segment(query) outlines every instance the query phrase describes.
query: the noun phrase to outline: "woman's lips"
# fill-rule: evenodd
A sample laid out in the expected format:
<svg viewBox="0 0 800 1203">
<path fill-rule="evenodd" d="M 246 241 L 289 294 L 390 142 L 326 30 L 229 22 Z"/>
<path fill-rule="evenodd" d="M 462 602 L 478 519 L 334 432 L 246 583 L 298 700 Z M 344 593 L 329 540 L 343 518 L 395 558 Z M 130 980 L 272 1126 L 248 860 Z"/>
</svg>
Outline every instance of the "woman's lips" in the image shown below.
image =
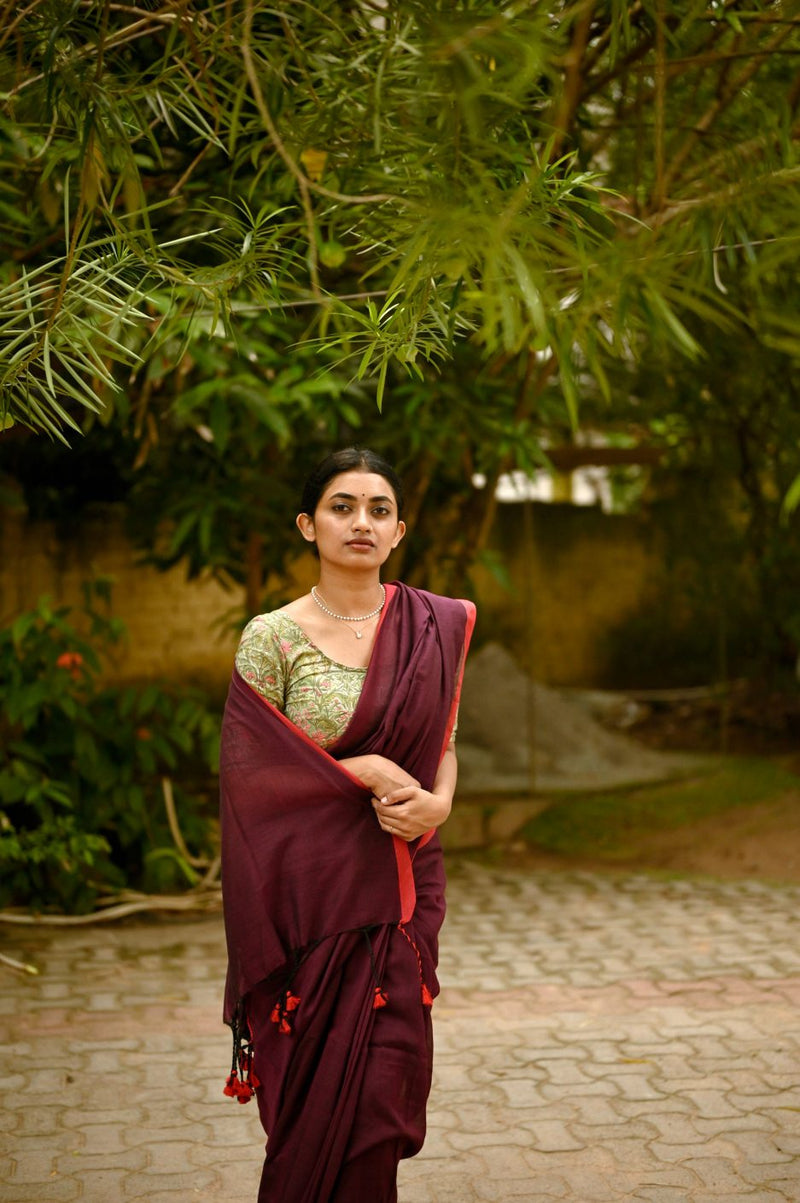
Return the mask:
<svg viewBox="0 0 800 1203">
<path fill-rule="evenodd" d="M 347 542 L 347 546 L 364 549 L 371 549 L 375 546 L 370 540 L 352 540 Z"/>
</svg>

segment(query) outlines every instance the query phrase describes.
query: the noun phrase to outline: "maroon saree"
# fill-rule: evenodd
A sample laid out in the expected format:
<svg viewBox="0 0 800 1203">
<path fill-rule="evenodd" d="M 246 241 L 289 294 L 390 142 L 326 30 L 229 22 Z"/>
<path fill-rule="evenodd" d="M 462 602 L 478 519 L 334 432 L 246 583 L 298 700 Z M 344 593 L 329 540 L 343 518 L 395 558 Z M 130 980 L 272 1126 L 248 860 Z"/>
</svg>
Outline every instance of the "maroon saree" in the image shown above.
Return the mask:
<svg viewBox="0 0 800 1203">
<path fill-rule="evenodd" d="M 439 839 L 434 831 L 409 844 L 380 830 L 372 808 L 370 793 L 337 759 L 376 752 L 398 763 L 430 790 L 453 728 L 466 650 L 474 621 L 473 606 L 396 584 L 387 586 L 387 600 L 359 703 L 345 732 L 334 746 L 324 751 L 234 673 L 223 720 L 221 770 L 222 878 L 229 962 L 223 1015 L 234 1031 L 234 1061 L 225 1092 L 245 1102 L 254 1090 L 269 1141 L 258 1203 L 394 1203 L 397 1162 L 422 1147 L 432 1060 L 430 1006 L 436 993 L 437 940 L 444 913 L 444 874 Z"/>
</svg>

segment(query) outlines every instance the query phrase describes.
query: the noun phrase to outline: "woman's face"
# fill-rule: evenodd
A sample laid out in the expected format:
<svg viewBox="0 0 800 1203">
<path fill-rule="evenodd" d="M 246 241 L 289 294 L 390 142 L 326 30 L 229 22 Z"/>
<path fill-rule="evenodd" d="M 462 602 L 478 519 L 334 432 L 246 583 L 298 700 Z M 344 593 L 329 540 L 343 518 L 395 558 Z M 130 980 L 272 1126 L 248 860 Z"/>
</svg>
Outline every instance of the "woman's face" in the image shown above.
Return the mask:
<svg viewBox="0 0 800 1203">
<path fill-rule="evenodd" d="M 339 473 L 328 482 L 313 515 L 299 514 L 297 524 L 306 541 L 316 542 L 321 561 L 357 567 L 380 567 L 405 534 L 405 524 L 399 520 L 396 497 L 389 482 L 380 475 L 359 470 Z"/>
</svg>

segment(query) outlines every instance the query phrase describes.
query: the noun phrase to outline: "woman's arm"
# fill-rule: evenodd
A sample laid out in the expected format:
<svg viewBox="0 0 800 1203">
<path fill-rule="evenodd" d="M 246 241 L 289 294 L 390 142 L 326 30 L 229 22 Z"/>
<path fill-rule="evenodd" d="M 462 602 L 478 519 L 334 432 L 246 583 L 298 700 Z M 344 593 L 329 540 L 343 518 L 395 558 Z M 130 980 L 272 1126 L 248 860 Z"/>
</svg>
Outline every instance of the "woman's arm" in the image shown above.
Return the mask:
<svg viewBox="0 0 800 1203">
<path fill-rule="evenodd" d="M 431 791 L 424 790 L 416 783 L 403 785 L 384 794 L 374 794 L 373 806 L 382 829 L 407 841 L 411 841 L 432 828 L 440 827 L 450 814 L 457 780 L 457 759 L 454 742 L 451 741 L 444 754 Z"/>
</svg>

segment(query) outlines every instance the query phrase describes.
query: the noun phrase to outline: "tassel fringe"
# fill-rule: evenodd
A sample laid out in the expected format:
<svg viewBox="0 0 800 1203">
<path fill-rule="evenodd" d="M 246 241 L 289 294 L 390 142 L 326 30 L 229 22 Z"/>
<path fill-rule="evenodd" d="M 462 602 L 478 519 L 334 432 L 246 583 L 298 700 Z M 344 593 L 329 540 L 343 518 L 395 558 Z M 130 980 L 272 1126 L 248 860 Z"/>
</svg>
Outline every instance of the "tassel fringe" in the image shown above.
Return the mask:
<svg viewBox="0 0 800 1203">
<path fill-rule="evenodd" d="M 293 1031 L 295 1013 L 301 1002 L 300 996 L 296 996 L 287 988 L 281 995 L 275 1005 L 271 1014 L 271 1021 L 278 1025 L 279 1032 L 286 1035 L 291 1035 Z"/>
<path fill-rule="evenodd" d="M 233 1035 L 233 1051 L 231 1069 L 222 1092 L 226 1097 L 234 1098 L 241 1104 L 248 1103 L 261 1083 L 252 1068 L 253 1056 L 252 1034 L 244 1012 L 238 1009 L 232 1025 Z M 245 1024 L 247 1028 L 247 1035 L 241 1030 Z"/>
<path fill-rule="evenodd" d="M 421 956 L 416 943 L 411 939 L 402 922 L 398 924 L 398 929 L 404 936 L 414 951 L 416 956 L 418 967 L 420 981 L 421 999 L 423 1005 L 430 1008 L 433 1004 L 434 999 L 424 979 Z"/>
</svg>

